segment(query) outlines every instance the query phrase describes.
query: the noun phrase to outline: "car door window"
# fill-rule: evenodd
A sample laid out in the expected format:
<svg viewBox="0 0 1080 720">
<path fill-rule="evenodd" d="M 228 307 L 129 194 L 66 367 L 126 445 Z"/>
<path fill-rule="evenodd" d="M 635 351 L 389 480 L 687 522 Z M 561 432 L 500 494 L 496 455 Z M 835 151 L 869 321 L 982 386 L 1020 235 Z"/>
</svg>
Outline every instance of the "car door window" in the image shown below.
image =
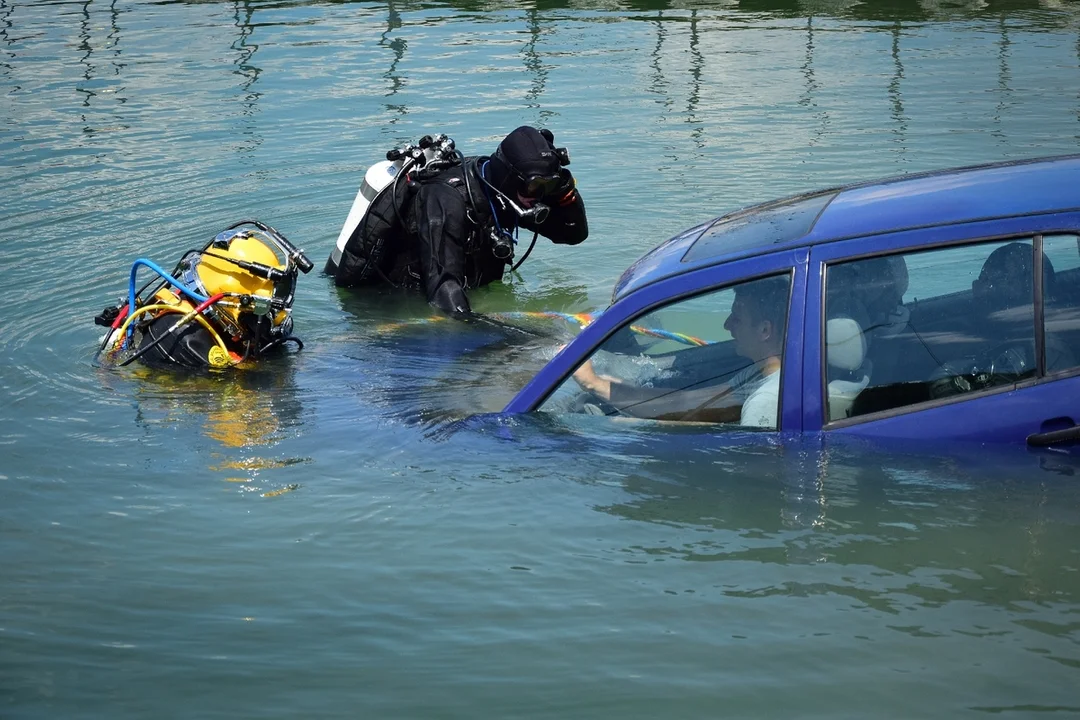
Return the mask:
<svg viewBox="0 0 1080 720">
<path fill-rule="evenodd" d="M 1007 385 L 1036 376 L 1034 308 L 1034 249 L 1031 239 L 973 244 L 834 264 L 826 269 L 824 379 L 827 422 Z"/>
<path fill-rule="evenodd" d="M 748 427 L 777 428 L 782 358 L 790 300 L 791 272 L 731 286 L 672 303 L 629 322 L 605 341 L 539 409 L 545 412 L 572 412 L 627 416 L 663 420 L 734 423 Z"/>
<path fill-rule="evenodd" d="M 1080 236 L 1069 234 L 1043 237 L 1044 263 L 1044 277 L 1052 278 L 1051 282 L 1044 284 L 1044 317 L 1046 370 L 1048 374 L 1068 371 L 1077 367 L 1080 357 Z"/>
</svg>

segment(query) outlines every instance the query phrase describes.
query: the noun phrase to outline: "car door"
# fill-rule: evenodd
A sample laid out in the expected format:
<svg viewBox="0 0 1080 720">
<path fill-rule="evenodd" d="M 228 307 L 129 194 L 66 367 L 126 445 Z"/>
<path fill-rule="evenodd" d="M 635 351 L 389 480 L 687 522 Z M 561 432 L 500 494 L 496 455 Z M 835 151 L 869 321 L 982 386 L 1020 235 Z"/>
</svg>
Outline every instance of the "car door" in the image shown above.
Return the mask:
<svg viewBox="0 0 1080 720">
<path fill-rule="evenodd" d="M 802 249 L 743 259 L 669 277 L 643 287 L 618 300 L 559 353 L 507 406 L 506 412 L 529 412 L 611 414 L 657 420 L 681 420 L 693 422 L 721 422 L 722 413 L 711 389 L 723 385 L 736 371 L 745 371 L 752 362 L 741 361 L 730 329 L 739 313 L 732 303 L 745 303 L 755 296 L 780 297 L 784 317 L 770 324 L 779 331 L 780 373 L 768 383 L 778 403 L 772 407 L 776 417 L 758 422 L 770 430 L 801 430 L 803 305 L 807 251 Z M 623 403 L 609 396 L 579 397 L 585 387 L 581 371 L 595 365 L 602 376 L 607 366 L 622 361 L 621 396 L 634 398 Z M 630 377 L 627 368 L 641 377 Z M 729 424 L 739 425 L 738 415 Z M 760 392 L 754 402 L 762 403 Z"/>
<path fill-rule="evenodd" d="M 806 331 L 804 426 L 833 433 L 875 438 L 1071 445 L 1080 434 L 1080 257 L 1077 233 L 1080 217 L 1075 212 L 1054 214 L 925 229 L 822 245 L 813 249 L 809 268 Z"/>
</svg>

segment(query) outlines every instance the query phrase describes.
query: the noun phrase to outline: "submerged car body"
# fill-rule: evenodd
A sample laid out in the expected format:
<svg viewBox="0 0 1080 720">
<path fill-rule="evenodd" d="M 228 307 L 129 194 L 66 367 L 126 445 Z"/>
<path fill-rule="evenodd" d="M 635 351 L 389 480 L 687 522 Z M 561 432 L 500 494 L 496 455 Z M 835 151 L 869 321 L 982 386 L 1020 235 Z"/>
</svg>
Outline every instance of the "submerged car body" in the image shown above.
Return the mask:
<svg viewBox="0 0 1080 720">
<path fill-rule="evenodd" d="M 587 412 L 671 420 L 741 423 L 779 432 L 821 432 L 871 438 L 958 440 L 1068 447 L 1080 438 L 1080 154 L 946 170 L 820 191 L 744 209 L 691 228 L 656 247 L 632 265 L 616 284 L 611 305 L 530 381 L 505 408 L 506 412 Z M 737 307 L 767 282 L 784 290 L 783 308 L 769 324 Z M 766 360 L 746 347 L 745 318 L 754 321 L 755 342 L 772 333 L 779 344 Z M 770 402 L 773 409 L 749 421 L 737 404 Z M 758 373 L 752 389 L 738 397 L 736 377 Z M 604 393 L 582 381 L 585 376 L 605 378 Z"/>
</svg>

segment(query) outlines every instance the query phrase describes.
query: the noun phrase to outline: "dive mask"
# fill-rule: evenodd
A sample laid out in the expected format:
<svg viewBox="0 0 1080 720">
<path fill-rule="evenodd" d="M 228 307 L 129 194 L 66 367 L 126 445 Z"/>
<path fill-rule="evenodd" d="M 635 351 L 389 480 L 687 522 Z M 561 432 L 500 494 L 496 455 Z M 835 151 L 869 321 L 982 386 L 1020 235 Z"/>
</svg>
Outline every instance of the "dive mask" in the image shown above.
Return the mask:
<svg viewBox="0 0 1080 720">
<path fill-rule="evenodd" d="M 519 183 L 519 191 L 523 198 L 538 199 L 551 194 L 555 192 L 562 182 L 562 178 L 557 174 L 553 176 L 544 176 L 538 175 L 527 178 L 518 175 Z"/>
</svg>

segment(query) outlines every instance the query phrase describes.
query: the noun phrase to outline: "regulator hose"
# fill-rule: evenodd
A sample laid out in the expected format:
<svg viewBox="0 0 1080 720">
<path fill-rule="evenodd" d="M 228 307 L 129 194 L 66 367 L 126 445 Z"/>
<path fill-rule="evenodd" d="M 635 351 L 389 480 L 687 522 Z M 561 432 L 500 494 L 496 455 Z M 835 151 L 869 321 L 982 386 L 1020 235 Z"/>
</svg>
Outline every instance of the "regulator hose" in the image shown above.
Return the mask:
<svg viewBox="0 0 1080 720">
<path fill-rule="evenodd" d="M 164 339 L 189 322 L 193 319 L 198 319 L 209 332 L 221 349 L 228 355 L 228 349 L 221 337 L 201 315 L 204 310 L 225 297 L 225 293 L 218 293 L 200 304 L 185 314 L 164 333 L 120 363 L 121 367 L 128 365 L 152 349 L 158 346 Z M 156 306 L 147 306 L 138 310 L 127 320 L 129 324 L 132 318 L 145 310 L 152 309 Z M 170 312 L 179 313 L 180 311 L 170 306 L 166 306 Z"/>
<path fill-rule="evenodd" d="M 144 266 L 156 273 L 169 284 L 175 287 L 182 293 L 186 295 L 197 303 L 205 302 L 207 298 L 193 291 L 181 282 L 167 273 L 154 262 L 144 258 L 139 258 L 133 262 L 130 275 L 128 304 L 129 310 L 136 307 L 136 291 L 135 286 L 137 273 L 140 266 Z M 131 331 L 130 324 L 127 331 Z"/>
</svg>

